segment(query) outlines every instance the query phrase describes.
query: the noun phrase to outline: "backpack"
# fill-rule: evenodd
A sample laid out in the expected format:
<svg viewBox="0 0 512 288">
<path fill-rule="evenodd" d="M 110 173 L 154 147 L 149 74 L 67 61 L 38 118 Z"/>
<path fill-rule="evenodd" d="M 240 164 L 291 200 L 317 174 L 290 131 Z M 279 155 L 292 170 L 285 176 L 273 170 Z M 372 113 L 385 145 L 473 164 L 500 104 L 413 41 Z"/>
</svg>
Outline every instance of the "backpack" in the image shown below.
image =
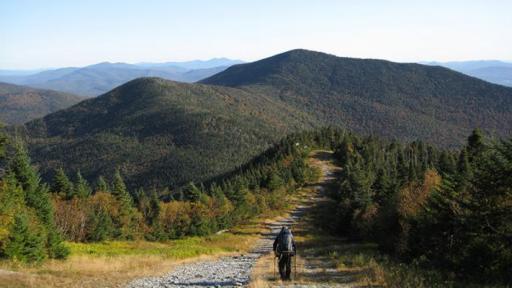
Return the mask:
<svg viewBox="0 0 512 288">
<path fill-rule="evenodd" d="M 286 229 L 285 229 L 279 240 L 280 240 L 278 245 L 279 249 L 278 247 L 280 253 L 292 253 L 294 252 L 293 245 L 293 236 L 290 230 Z"/>
</svg>

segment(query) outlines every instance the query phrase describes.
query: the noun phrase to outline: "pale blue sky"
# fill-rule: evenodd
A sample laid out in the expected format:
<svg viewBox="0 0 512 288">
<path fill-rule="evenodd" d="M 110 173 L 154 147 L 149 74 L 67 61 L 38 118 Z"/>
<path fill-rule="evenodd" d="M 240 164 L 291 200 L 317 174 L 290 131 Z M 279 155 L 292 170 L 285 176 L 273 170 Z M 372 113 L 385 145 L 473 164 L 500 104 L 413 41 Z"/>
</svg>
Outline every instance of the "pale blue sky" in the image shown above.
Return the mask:
<svg viewBox="0 0 512 288">
<path fill-rule="evenodd" d="M 81 66 L 104 61 L 118 62 L 173 61 L 226 57 L 251 61 L 296 48 L 303 48 L 327 52 L 341 56 L 386 59 L 397 61 L 495 59 L 512 60 L 512 1 L 503 0 L 471 1 L 440 1 L 386 0 L 379 1 L 293 0 L 213 0 L 209 1 L 185 0 L 181 1 L 149 0 L 142 1 L 118 0 L 0 0 L 0 69 L 23 69 L 47 67 Z"/>
</svg>

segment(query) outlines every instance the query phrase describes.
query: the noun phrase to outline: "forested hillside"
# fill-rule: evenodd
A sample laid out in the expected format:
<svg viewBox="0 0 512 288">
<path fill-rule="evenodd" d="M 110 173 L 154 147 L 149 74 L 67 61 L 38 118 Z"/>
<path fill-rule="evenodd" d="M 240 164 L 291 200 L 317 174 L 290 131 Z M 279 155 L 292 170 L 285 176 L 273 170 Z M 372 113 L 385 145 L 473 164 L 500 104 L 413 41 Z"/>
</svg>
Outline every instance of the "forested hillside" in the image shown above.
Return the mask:
<svg viewBox="0 0 512 288">
<path fill-rule="evenodd" d="M 68 107 L 79 102 L 82 98 L 74 95 L 55 91 L 38 89 L 10 84 L 4 83 L 0 83 L 0 121 L 7 124 L 21 124 L 34 119 L 42 117 L 48 114 Z"/>
<path fill-rule="evenodd" d="M 125 179 L 119 170 L 104 177 L 98 177 L 92 184 L 83 178 L 80 171 L 70 177 L 61 169 L 57 170 L 52 180 L 46 183 L 40 180 L 38 171 L 33 167 L 23 144 L 18 140 L 11 139 L 7 155 L 6 174 L 1 177 L 0 185 L 0 257 L 17 259 L 22 262 L 36 262 L 49 258 L 62 258 L 67 256 L 68 251 L 62 244 L 62 239 L 79 242 L 93 242 L 118 239 L 131 240 L 144 239 L 153 241 L 179 238 L 192 235 L 206 235 L 248 220 L 264 212 L 285 208 L 287 203 L 284 199 L 318 174 L 304 163 L 310 146 L 295 144 L 303 138 L 292 136 L 273 145 L 258 157 L 232 173 L 207 184 L 189 182 L 184 188 L 171 191 L 151 189 L 127 189 Z M 5 137 L 0 133 L 0 157 L 4 159 Z"/>
<path fill-rule="evenodd" d="M 445 68 L 414 64 L 403 64 L 380 60 L 346 58 L 305 50 L 293 50 L 275 56 L 251 63 L 232 66 L 225 71 L 201 81 L 200 83 L 237 87 L 248 91 L 267 94 L 311 115 L 321 123 L 343 127 L 356 132 L 410 141 L 418 139 L 446 147 L 456 147 L 464 143 L 465 135 L 469 134 L 476 126 L 501 136 L 511 135 L 512 131 L 512 89 L 488 83 Z"/>
<path fill-rule="evenodd" d="M 330 126 L 343 128 L 366 135 L 370 134 L 403 141 L 421 140 L 442 147 L 460 147 L 473 128 L 480 127 L 497 136 L 510 135 L 512 127 L 512 89 L 487 83 L 444 68 L 412 64 L 401 64 L 384 61 L 341 58 L 321 53 L 302 50 L 294 50 L 252 63 L 236 65 L 202 82 L 211 84 L 182 84 L 155 78 L 134 80 L 94 99 L 27 124 L 17 130 L 26 136 L 33 159 L 40 166 L 44 179 L 49 179 L 55 169 L 61 166 L 70 174 L 80 170 L 86 179 L 93 179 L 101 174 L 112 174 L 116 167 L 129 177 L 128 187 L 177 187 L 192 181 L 203 181 L 229 171 L 261 152 L 276 139 L 292 132 L 318 127 Z"/>
<path fill-rule="evenodd" d="M 49 257 L 66 257 L 66 250 L 60 246 L 59 231 L 66 240 L 90 242 L 112 239 L 141 239 L 154 240 L 173 239 L 188 235 L 205 235 L 244 221 L 269 209 L 282 209 L 286 198 L 298 187 L 318 177 L 318 173 L 303 161 L 310 151 L 317 149 L 333 149 L 342 169 L 334 187 L 327 195 L 334 200 L 333 205 L 322 208 L 318 227 L 332 233 L 341 235 L 355 241 L 376 242 L 382 251 L 413 267 L 433 271 L 438 283 L 444 283 L 450 287 L 455 283 L 503 284 L 512 283 L 510 276 L 512 221 L 510 212 L 512 196 L 510 177 L 512 170 L 512 139 L 490 142 L 477 129 L 468 137 L 467 144 L 458 151 L 439 149 L 421 142 L 404 143 L 388 141 L 373 137 L 364 137 L 338 129 L 322 129 L 290 135 L 238 169 L 205 183 L 189 183 L 182 188 L 167 190 L 126 188 L 125 182 L 130 180 L 117 171 L 88 183 L 79 172 L 71 176 L 59 168 L 48 185 L 40 181 L 22 145 L 18 143 L 8 158 L 8 169 L 0 187 L 2 224 L 10 229 L 1 231 L 0 255 L 4 257 L 17 257 L 23 261 L 36 261 Z M 18 211 L 30 211 L 22 215 Z"/>
<path fill-rule="evenodd" d="M 194 82 L 225 70 L 229 65 L 241 62 L 227 59 L 213 59 L 209 61 L 201 61 L 158 63 L 144 63 L 138 64 L 116 63 L 104 62 L 83 67 L 71 67 L 48 70 L 33 74 L 27 75 L 0 75 L 0 81 L 44 89 L 51 89 L 87 97 L 94 97 L 107 92 L 116 87 L 134 79 L 142 77 L 159 77 L 170 80 L 185 82 Z"/>
<path fill-rule="evenodd" d="M 283 104 L 279 101 L 263 95 L 250 94 L 238 89 L 192 84 L 179 83 L 156 78 L 142 78 L 125 84 L 102 96 L 87 100 L 77 105 L 31 122 L 18 129 L 18 134 L 26 136 L 35 162 L 41 165 L 41 171 L 47 180 L 51 177 L 54 170 L 61 167 L 72 174 L 79 170 L 86 179 L 94 179 L 100 175 L 111 175 L 118 167 L 127 178 L 128 187 L 176 187 L 192 181 L 201 181 L 230 171 L 261 152 L 273 142 L 289 132 L 309 127 L 311 122 L 307 115 Z"/>
</svg>

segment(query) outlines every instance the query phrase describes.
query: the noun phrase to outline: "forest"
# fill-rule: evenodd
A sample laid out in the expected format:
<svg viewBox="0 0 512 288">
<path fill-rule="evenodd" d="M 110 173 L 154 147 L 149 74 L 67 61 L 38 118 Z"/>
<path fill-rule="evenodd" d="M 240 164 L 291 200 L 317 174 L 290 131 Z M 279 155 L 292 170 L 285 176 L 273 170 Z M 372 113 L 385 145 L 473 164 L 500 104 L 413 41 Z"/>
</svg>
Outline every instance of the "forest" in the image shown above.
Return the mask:
<svg viewBox="0 0 512 288">
<path fill-rule="evenodd" d="M 192 235 L 206 235 L 235 225 L 268 210 L 279 209 L 287 203 L 283 200 L 297 188 L 318 177 L 320 173 L 307 165 L 305 160 L 310 151 L 317 149 L 332 149 L 342 169 L 329 196 L 337 204 L 324 212 L 321 228 L 330 233 L 347 236 L 354 241 L 368 241 L 378 243 L 381 251 L 403 262 L 441 271 L 452 277 L 480 282 L 512 283 L 512 214 L 512 139 L 488 139 L 478 128 L 469 136 L 465 145 L 460 150 L 445 150 L 417 141 L 405 144 L 369 136 L 363 137 L 337 128 L 326 128 L 289 135 L 244 165 L 231 172 L 202 183 L 189 183 L 179 188 L 160 190 L 127 189 L 120 171 L 109 177 L 100 176 L 95 183 L 88 183 L 78 171 L 70 176 L 58 168 L 51 183 L 42 183 L 36 169 L 32 167 L 25 146 L 19 140 L 2 138 L 2 152 L 6 168 L 0 187 L 0 256 L 27 262 L 40 261 L 46 258 L 65 258 L 68 252 L 62 241 L 93 242 L 117 239 L 158 241 Z"/>
<path fill-rule="evenodd" d="M 37 171 L 31 164 L 25 145 L 18 139 L 8 139 L 2 136 L 2 155 L 7 149 L 6 166 L 0 188 L 0 256 L 24 262 L 37 262 L 49 258 L 65 258 L 69 253 L 62 241 L 91 242 L 110 240 L 132 240 L 143 239 L 151 241 L 159 241 L 195 235 L 207 235 L 240 223 L 265 211 L 279 209 L 287 204 L 283 199 L 309 180 L 318 176 L 318 172 L 306 165 L 305 160 L 309 150 L 308 146 L 298 145 L 294 137 L 285 139 L 236 171 L 207 184 L 189 183 L 172 191 L 167 189 L 163 191 L 138 189 L 128 190 L 119 170 L 108 180 L 101 175 L 93 185 L 84 179 L 79 170 L 71 178 L 61 169 L 57 169 L 52 183 L 43 183 Z"/>
<path fill-rule="evenodd" d="M 484 283 L 512 283 L 512 201 L 512 140 L 487 140 L 478 128 L 468 137 L 466 145 L 457 151 L 443 151 L 417 141 L 406 145 L 394 142 L 386 142 L 370 137 L 346 137 L 335 150 L 336 157 L 343 169 L 331 196 L 338 204 L 333 208 L 331 220 L 324 222 L 327 230 L 359 240 L 377 242 L 381 250 L 407 263 L 413 263 L 427 269 L 434 269 L 448 273 L 454 273 L 455 278 Z"/>
</svg>

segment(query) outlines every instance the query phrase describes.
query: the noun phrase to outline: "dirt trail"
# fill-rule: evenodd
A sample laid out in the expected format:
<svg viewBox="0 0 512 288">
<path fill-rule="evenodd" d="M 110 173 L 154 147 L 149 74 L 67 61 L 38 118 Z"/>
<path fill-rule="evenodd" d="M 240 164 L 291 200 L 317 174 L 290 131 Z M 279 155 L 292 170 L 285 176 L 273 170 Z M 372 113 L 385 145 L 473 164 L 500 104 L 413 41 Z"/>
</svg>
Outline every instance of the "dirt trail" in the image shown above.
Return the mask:
<svg viewBox="0 0 512 288">
<path fill-rule="evenodd" d="M 203 261 L 186 264 L 177 267 L 168 274 L 162 277 L 141 278 L 133 281 L 126 286 L 127 288 L 152 287 L 230 287 L 247 286 L 251 281 L 253 268 L 260 258 L 271 255 L 273 241 L 283 225 L 289 226 L 293 226 L 297 224 L 299 219 L 311 206 L 318 198 L 319 193 L 324 189 L 323 185 L 317 184 L 311 191 L 315 194 L 310 194 L 303 202 L 297 205 L 293 211 L 287 216 L 274 221 L 268 224 L 268 232 L 262 234 L 251 252 L 243 255 L 222 257 L 215 260 Z M 322 179 L 319 183 L 330 182 L 333 178 L 333 168 L 336 168 L 329 162 L 333 156 L 329 152 L 315 153 L 316 164 L 322 171 Z"/>
</svg>

